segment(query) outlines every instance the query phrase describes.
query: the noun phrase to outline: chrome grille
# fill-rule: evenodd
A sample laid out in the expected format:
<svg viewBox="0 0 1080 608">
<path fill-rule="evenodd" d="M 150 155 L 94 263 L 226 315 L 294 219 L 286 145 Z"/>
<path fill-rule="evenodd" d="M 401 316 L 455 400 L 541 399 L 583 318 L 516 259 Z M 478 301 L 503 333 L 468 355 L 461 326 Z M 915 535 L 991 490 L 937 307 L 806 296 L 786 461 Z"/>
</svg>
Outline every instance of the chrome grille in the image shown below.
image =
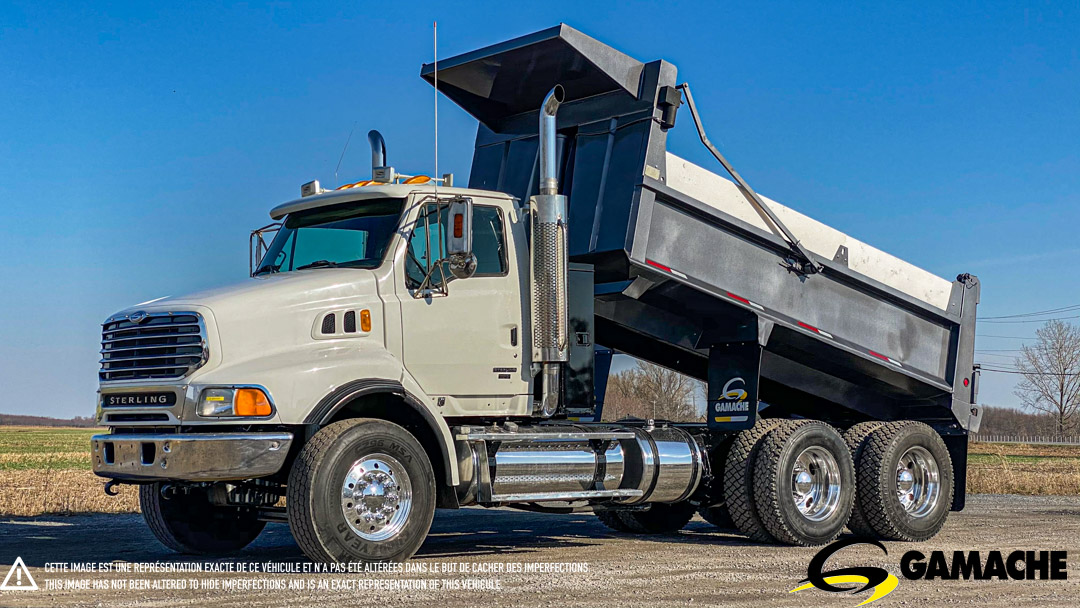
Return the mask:
<svg viewBox="0 0 1080 608">
<path fill-rule="evenodd" d="M 142 314 L 138 313 L 110 319 L 103 324 L 99 380 L 104 381 L 181 378 L 198 368 L 205 362 L 207 356 L 205 327 L 200 316 L 192 312 Z"/>
</svg>

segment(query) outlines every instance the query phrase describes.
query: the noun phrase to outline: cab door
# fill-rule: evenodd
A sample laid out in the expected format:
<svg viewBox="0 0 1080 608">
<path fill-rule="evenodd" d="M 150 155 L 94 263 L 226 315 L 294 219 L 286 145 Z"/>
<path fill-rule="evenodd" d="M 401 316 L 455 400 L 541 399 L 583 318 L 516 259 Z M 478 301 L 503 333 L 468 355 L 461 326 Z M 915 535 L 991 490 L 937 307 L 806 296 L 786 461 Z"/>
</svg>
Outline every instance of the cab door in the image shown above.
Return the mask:
<svg viewBox="0 0 1080 608">
<path fill-rule="evenodd" d="M 406 249 L 396 277 L 397 293 L 401 308 L 403 361 L 407 370 L 430 397 L 444 398 L 443 415 L 509 414 L 518 416 L 527 412 L 529 383 L 523 320 L 523 277 L 513 234 L 520 234 L 519 218 L 512 201 L 473 198 L 473 251 L 477 258 L 477 273 L 466 279 L 454 278 L 438 261 L 444 257 L 447 210 L 446 201 L 436 203 L 430 198 L 415 207 L 404 232 Z"/>
</svg>

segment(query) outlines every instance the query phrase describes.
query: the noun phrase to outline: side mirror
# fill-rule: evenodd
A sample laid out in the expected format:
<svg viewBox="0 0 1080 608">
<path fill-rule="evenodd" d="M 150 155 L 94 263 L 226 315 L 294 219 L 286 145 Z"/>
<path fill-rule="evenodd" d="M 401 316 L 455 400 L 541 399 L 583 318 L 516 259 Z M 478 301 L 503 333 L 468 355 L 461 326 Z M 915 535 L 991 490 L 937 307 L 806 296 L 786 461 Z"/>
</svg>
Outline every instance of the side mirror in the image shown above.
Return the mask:
<svg viewBox="0 0 1080 608">
<path fill-rule="evenodd" d="M 447 217 L 446 245 L 449 270 L 454 277 L 461 279 L 472 277 L 476 270 L 477 261 L 472 249 L 472 223 L 473 209 L 471 199 L 459 198 L 450 202 Z"/>
</svg>

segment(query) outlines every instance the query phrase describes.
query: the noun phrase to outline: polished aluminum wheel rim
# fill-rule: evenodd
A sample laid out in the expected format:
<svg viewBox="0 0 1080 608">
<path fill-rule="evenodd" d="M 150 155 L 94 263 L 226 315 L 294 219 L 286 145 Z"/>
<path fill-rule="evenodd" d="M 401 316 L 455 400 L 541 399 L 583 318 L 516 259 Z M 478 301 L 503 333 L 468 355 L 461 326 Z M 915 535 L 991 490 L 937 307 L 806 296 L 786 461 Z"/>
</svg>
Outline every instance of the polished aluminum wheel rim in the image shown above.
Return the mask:
<svg viewBox="0 0 1080 608">
<path fill-rule="evenodd" d="M 345 520 L 354 533 L 368 541 L 385 541 L 400 533 L 409 517 L 412 505 L 412 489 L 408 474 L 399 461 L 385 454 L 377 453 L 358 460 L 351 466 L 342 484 L 341 505 Z"/>
<path fill-rule="evenodd" d="M 835 513 L 840 503 L 841 485 L 841 477 L 838 462 L 828 450 L 817 446 L 807 448 L 797 457 L 792 472 L 792 499 L 798 511 L 807 519 L 813 521 L 825 520 Z"/>
<path fill-rule="evenodd" d="M 901 505 L 910 516 L 917 518 L 928 516 L 937 507 L 941 492 L 939 470 L 936 460 L 926 449 L 920 446 L 914 446 L 906 451 L 898 461 L 895 480 L 897 497 Z"/>
</svg>

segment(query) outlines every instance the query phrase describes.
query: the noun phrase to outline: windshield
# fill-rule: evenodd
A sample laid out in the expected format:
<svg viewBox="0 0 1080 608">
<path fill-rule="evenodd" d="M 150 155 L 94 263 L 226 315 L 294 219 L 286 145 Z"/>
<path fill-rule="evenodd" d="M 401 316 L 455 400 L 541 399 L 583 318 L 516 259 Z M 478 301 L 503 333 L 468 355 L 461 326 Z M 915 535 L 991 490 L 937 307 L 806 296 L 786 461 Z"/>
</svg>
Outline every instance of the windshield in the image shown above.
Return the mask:
<svg viewBox="0 0 1080 608">
<path fill-rule="evenodd" d="M 267 250 L 255 275 L 304 269 L 333 267 L 376 268 L 381 264 L 388 245 L 398 225 L 405 199 L 395 198 L 381 198 L 349 202 L 289 214 Z"/>
</svg>

